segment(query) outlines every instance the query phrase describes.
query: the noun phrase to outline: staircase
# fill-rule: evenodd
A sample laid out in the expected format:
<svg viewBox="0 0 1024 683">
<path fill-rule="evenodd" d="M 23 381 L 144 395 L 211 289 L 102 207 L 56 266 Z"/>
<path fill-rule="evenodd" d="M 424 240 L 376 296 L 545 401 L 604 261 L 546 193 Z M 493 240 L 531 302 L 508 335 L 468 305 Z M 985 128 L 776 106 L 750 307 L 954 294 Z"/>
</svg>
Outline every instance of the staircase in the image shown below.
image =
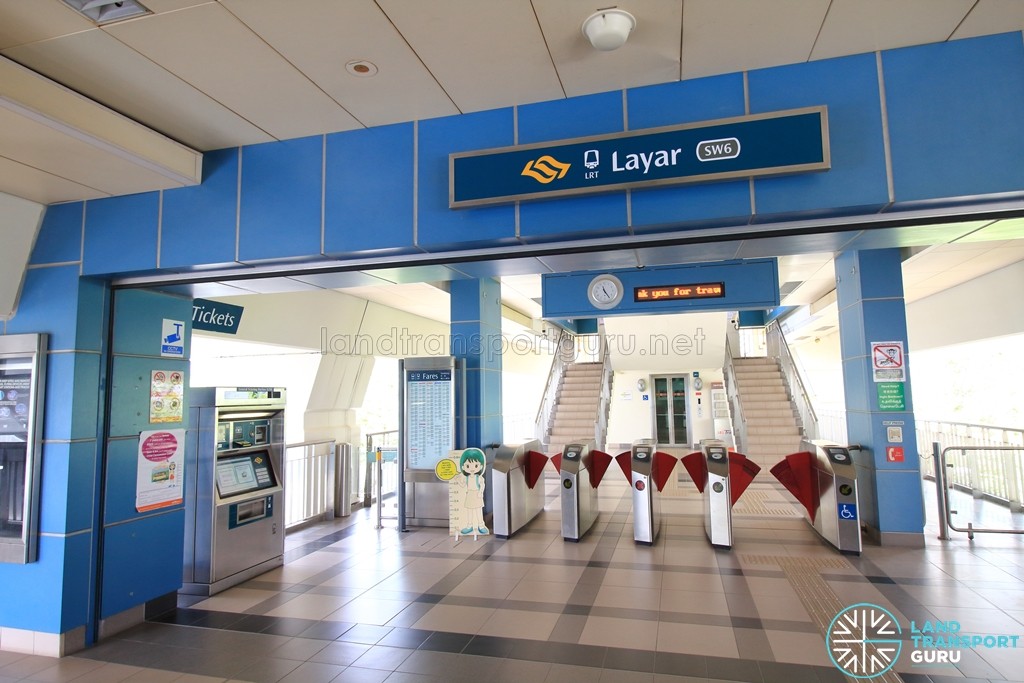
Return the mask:
<svg viewBox="0 0 1024 683">
<path fill-rule="evenodd" d="M 760 357 L 756 358 L 733 358 L 738 397 L 746 423 L 746 439 L 742 446 L 744 453 L 763 469 L 768 469 L 788 455 L 798 450 L 801 438 L 801 431 L 796 412 L 790 401 L 778 362 L 775 358 Z"/>
<path fill-rule="evenodd" d="M 593 441 L 595 437 L 595 426 L 598 416 L 603 368 L 602 363 L 578 363 L 567 365 L 559 386 L 556 397 L 556 403 L 547 440 L 548 452 L 561 452 L 565 445 L 577 441 Z"/>
</svg>

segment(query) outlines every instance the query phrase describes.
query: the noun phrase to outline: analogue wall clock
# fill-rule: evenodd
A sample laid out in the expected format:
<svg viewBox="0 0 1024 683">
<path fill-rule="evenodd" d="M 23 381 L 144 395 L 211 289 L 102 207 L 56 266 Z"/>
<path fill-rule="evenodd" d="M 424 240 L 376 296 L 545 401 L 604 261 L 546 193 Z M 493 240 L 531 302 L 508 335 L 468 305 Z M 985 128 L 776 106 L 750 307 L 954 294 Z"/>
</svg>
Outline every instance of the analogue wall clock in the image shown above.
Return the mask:
<svg viewBox="0 0 1024 683">
<path fill-rule="evenodd" d="M 592 305 L 596 308 L 604 310 L 613 308 L 621 302 L 625 290 L 620 280 L 612 274 L 602 274 L 593 278 L 588 287 L 588 297 Z"/>
</svg>

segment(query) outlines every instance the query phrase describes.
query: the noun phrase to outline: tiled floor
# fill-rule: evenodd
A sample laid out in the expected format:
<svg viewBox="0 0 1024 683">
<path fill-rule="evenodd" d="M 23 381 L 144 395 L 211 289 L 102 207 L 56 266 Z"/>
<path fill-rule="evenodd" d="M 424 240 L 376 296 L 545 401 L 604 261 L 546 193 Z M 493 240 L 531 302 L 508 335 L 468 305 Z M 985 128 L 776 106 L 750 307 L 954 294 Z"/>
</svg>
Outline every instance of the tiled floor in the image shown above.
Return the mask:
<svg viewBox="0 0 1024 683">
<path fill-rule="evenodd" d="M 463 681 L 470 682 L 569 683 L 741 681 L 759 683 L 808 683 L 846 680 L 830 662 L 817 618 L 806 609 L 806 585 L 840 606 L 866 601 L 890 608 L 902 623 L 957 619 L 966 633 L 1024 634 L 1024 537 L 980 534 L 972 544 L 963 534 L 941 543 L 929 529 L 925 550 L 867 547 L 860 557 L 841 557 L 816 537 L 784 494 L 764 482 L 752 486 L 753 502 L 734 517 L 735 543 L 731 551 L 711 549 L 703 534 L 700 498 L 684 484 L 666 488 L 662 532 L 653 548 L 633 543 L 630 492 L 624 483 L 613 480 L 601 485 L 600 519 L 580 544 L 562 541 L 556 480 L 548 480 L 548 510 L 511 540 L 453 541 L 440 529 L 376 530 L 366 511 L 289 535 L 285 566 L 210 598 L 181 597 L 178 610 L 62 660 L 0 652 L 0 683 L 23 680 L 57 683 L 167 682 L 340 683 Z M 1024 646 L 1015 650 L 967 650 L 957 665 L 918 667 L 902 657 L 896 668 L 907 682 L 1024 681 Z"/>
</svg>

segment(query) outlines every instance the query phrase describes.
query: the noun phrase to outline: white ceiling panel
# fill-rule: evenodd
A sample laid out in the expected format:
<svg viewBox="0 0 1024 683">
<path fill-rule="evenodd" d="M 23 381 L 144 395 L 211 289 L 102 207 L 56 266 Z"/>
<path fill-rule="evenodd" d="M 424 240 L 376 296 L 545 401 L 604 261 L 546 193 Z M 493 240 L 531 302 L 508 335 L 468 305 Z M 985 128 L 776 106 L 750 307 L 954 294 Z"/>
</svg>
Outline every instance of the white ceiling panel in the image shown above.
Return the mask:
<svg viewBox="0 0 1024 683">
<path fill-rule="evenodd" d="M 623 47 L 609 52 L 596 51 L 582 33 L 582 22 L 597 9 L 591 0 L 534 0 L 534 6 L 550 52 L 567 97 L 672 81 L 679 77 L 682 3 L 663 0 L 631 0 L 628 6 L 623 6 L 637 19 L 637 26 Z"/>
<path fill-rule="evenodd" d="M 208 4 L 217 0 L 140 0 L 141 4 L 155 13 L 160 13 L 178 10 L 203 4 Z"/>
<path fill-rule="evenodd" d="M 131 193 L 178 187 L 182 184 L 112 154 L 107 153 L 90 144 L 43 124 L 21 116 L 4 108 L 0 108 L 0 146 L 3 156 L 25 165 L 45 170 L 53 175 L 90 187 L 105 193 Z"/>
<path fill-rule="evenodd" d="M 46 171 L 0 156 L 0 178 L 2 182 L 3 192 L 43 204 L 49 204 L 57 202 L 93 199 L 108 196 L 108 194 L 52 174 Z M 3 136 L 0 134 L 0 148 L 5 148 Z"/>
<path fill-rule="evenodd" d="M 808 59 L 829 5 L 828 0 L 694 0 L 686 0 L 683 10 L 682 78 L 689 78 L 804 62 Z"/>
<path fill-rule="evenodd" d="M 345 108 L 364 125 L 373 126 L 457 114 L 454 104 L 381 10 L 372 0 L 291 0 L 285 4 L 277 0 L 222 0 L 226 7 Z M 346 71 L 345 64 L 355 60 L 367 60 L 380 69 L 374 77 L 356 76 Z"/>
<path fill-rule="evenodd" d="M 975 6 L 953 33 L 952 38 L 957 39 L 1024 29 L 1024 3 L 1019 0 L 979 0 Z"/>
<path fill-rule="evenodd" d="M 0 50 L 13 46 L 46 39 L 93 28 L 94 24 L 71 9 L 60 0 L 0 0 Z"/>
<path fill-rule="evenodd" d="M 811 59 L 824 59 L 873 51 L 944 41 L 950 36 L 977 0 L 901 0 L 897 3 L 890 0 L 833 0 L 811 55 Z"/>
<path fill-rule="evenodd" d="M 481 1 L 477 0 L 446 0 L 442 2 L 425 2 L 421 0 L 378 0 L 379 5 L 462 112 L 477 111 L 539 101 L 561 99 L 564 95 L 531 4 L 528 0 Z"/>
<path fill-rule="evenodd" d="M 967 242 L 979 242 L 1015 239 L 1024 239 L 1024 217 L 1014 219 L 1005 219 L 991 223 L 958 239 L 956 243 Z"/>
<path fill-rule="evenodd" d="M 286 139 L 361 127 L 348 113 L 229 12 L 219 4 L 212 3 L 178 11 L 143 18 L 109 26 L 105 30 L 276 138 Z"/>
<path fill-rule="evenodd" d="M 90 98 L 137 121 L 141 121 L 170 137 L 198 150 L 207 150 L 272 141 L 274 138 L 102 30 L 92 29 L 63 37 L 4 50 L 5 56 L 80 93 L 89 93 Z"/>
</svg>

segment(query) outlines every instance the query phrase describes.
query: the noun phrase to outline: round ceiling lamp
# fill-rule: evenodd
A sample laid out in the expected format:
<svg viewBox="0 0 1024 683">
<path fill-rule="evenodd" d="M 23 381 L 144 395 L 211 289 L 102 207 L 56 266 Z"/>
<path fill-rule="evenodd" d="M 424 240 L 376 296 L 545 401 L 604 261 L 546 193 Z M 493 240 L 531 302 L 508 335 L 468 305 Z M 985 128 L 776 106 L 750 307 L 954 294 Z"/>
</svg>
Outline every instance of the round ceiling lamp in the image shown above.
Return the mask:
<svg viewBox="0 0 1024 683">
<path fill-rule="evenodd" d="M 595 48 L 602 51 L 610 51 L 621 47 L 627 40 L 636 23 L 634 16 L 623 10 L 615 8 L 611 8 L 598 11 L 588 17 L 583 23 L 582 30 L 584 34 Z"/>
</svg>

